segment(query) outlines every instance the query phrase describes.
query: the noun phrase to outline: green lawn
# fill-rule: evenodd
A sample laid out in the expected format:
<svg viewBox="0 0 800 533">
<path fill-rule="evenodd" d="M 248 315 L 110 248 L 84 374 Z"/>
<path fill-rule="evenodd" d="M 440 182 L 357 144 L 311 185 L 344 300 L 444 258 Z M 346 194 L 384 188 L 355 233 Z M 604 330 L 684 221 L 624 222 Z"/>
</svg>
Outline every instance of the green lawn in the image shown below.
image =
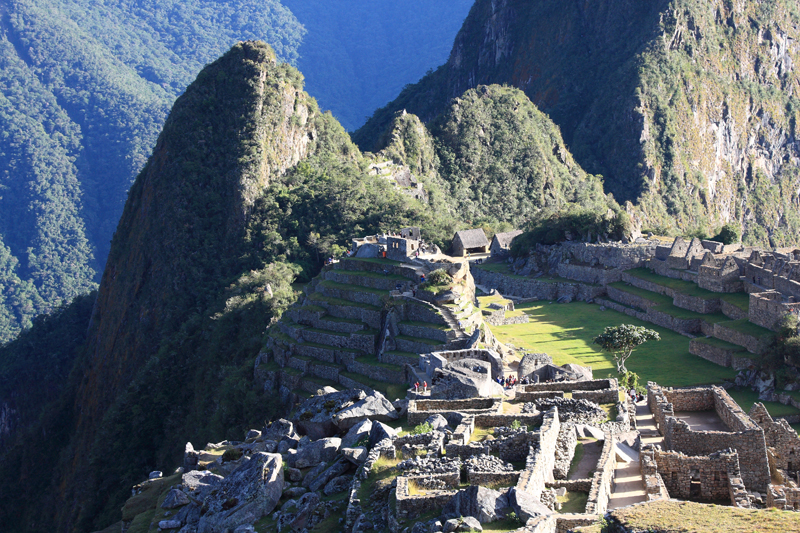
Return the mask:
<svg viewBox="0 0 800 533">
<path fill-rule="evenodd" d="M 733 399 L 737 402 L 744 411 L 748 413 L 753 404 L 758 401 L 758 393 L 749 389 L 729 389 L 728 392 Z M 780 416 L 796 415 L 800 414 L 800 410 L 790 405 L 784 405 L 778 402 L 762 402 L 773 417 Z"/>
<path fill-rule="evenodd" d="M 383 258 L 360 258 L 352 257 L 347 259 L 353 261 L 358 261 L 374 263 L 388 265 L 399 265 L 403 264 L 402 262 Z"/>
<path fill-rule="evenodd" d="M 592 339 L 601 333 L 606 326 L 628 323 L 658 331 L 662 339 L 659 343 L 651 341 L 636 350 L 627 365 L 629 369 L 639 374 L 642 383 L 651 380 L 665 386 L 685 386 L 718 383 L 735 377 L 736 371 L 716 365 L 689 353 L 690 339 L 674 332 L 611 310 L 601 311 L 599 306 L 580 302 L 565 304 L 553 304 L 537 302 L 518 306 L 532 318 L 530 323 L 495 327 L 491 330 L 502 341 L 530 351 L 548 353 L 556 364 L 574 363 L 592 367 L 596 379 L 616 374 L 616 368 L 610 354 L 602 352 L 598 346 L 592 344 Z"/>
</svg>

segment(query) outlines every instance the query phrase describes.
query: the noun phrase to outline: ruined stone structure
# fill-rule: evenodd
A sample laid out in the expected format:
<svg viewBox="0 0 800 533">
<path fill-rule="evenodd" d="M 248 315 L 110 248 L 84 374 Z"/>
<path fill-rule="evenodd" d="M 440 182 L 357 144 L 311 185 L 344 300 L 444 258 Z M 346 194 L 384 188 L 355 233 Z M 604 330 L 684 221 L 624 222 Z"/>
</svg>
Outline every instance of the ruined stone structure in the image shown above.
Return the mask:
<svg viewBox="0 0 800 533">
<path fill-rule="evenodd" d="M 688 456 L 704 456 L 727 449 L 731 449 L 737 452 L 741 468 L 741 476 L 748 490 L 765 491 L 770 482 L 770 472 L 764 430 L 740 408 L 724 389 L 715 386 L 687 389 L 663 388 L 654 383 L 648 382 L 648 404 L 654 416 L 659 431 L 664 437 L 666 451 L 681 452 Z M 695 411 L 711 411 L 716 413 L 729 431 L 694 430 L 684 421 L 675 416 L 675 412 L 692 412 Z"/>
</svg>

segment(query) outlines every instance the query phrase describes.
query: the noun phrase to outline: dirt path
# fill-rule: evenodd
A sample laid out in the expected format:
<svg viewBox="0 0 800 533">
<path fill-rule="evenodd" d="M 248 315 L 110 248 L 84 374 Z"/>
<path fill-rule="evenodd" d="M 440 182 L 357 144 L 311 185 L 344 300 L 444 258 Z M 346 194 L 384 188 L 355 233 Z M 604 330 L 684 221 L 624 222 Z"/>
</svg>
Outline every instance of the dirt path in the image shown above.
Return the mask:
<svg viewBox="0 0 800 533">
<path fill-rule="evenodd" d="M 593 439 L 579 439 L 579 442 L 583 444 L 583 449 L 584 453 L 580 462 L 575 469 L 567 478 L 571 480 L 576 479 L 589 479 L 596 468 L 600 457 L 603 445 L 603 441 L 597 441 Z"/>
</svg>

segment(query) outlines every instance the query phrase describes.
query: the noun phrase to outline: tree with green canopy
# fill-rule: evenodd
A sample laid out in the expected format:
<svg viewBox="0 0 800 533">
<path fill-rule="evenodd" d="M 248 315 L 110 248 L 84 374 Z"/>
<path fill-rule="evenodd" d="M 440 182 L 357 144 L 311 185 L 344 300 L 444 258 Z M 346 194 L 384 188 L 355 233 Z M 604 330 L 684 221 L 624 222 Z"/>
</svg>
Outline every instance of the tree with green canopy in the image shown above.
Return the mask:
<svg viewBox="0 0 800 533">
<path fill-rule="evenodd" d="M 618 326 L 609 326 L 605 328 L 603 333 L 597 336 L 593 339 L 593 343 L 600 345 L 602 349 L 611 353 L 617 366 L 617 370 L 619 374 L 624 374 L 628 372 L 625 363 L 631 356 L 634 349 L 648 341 L 653 340 L 660 340 L 660 336 L 657 331 L 650 330 L 642 326 L 636 326 L 628 324 L 623 324 Z"/>
</svg>

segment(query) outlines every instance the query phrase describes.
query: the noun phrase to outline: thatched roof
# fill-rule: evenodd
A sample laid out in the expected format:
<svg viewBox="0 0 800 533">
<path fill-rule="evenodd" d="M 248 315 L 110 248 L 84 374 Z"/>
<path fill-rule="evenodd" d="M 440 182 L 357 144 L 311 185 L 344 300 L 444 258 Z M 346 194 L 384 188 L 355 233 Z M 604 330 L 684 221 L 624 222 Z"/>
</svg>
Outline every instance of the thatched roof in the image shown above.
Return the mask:
<svg viewBox="0 0 800 533">
<path fill-rule="evenodd" d="M 513 231 L 495 234 L 493 241 L 493 245 L 495 241 L 501 248 L 505 249 L 509 249 L 514 238 L 522 233 L 522 230 L 513 230 Z"/>
<path fill-rule="evenodd" d="M 459 240 L 464 248 L 475 248 L 489 246 L 489 242 L 485 235 L 483 229 L 479 228 L 477 229 L 465 230 L 457 232 L 454 237 L 454 242 Z"/>
</svg>

